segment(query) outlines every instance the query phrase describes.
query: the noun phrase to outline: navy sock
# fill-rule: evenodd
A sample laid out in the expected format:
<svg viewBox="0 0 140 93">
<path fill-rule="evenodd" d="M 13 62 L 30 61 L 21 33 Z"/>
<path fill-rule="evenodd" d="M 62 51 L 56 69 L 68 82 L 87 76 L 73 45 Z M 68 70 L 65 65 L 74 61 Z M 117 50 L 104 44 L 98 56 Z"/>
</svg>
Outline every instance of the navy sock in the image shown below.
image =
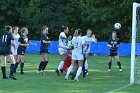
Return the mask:
<svg viewBox="0 0 140 93">
<path fill-rule="evenodd" d="M 42 69 L 42 70 L 46 70 L 45 69 L 48 63 L 48 61 L 45 61 L 43 66 Z"/>
<path fill-rule="evenodd" d="M 121 68 L 121 64 L 122 63 L 118 62 L 117 63 L 119 67 L 120 70 Z"/>
<path fill-rule="evenodd" d="M 111 68 L 112 62 L 109 62 L 108 66 L 109 68 L 110 70 Z"/>
<path fill-rule="evenodd" d="M 44 63 L 42 60 L 39 65 L 39 67 L 38 71 L 42 70 Z"/>
</svg>

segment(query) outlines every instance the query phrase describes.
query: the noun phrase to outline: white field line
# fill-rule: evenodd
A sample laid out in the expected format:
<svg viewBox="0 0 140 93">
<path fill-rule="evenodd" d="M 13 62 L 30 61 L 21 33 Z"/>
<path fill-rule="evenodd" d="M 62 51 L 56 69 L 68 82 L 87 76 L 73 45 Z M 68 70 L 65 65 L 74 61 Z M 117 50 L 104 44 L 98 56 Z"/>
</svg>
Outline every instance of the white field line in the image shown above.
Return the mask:
<svg viewBox="0 0 140 93">
<path fill-rule="evenodd" d="M 125 85 L 114 90 L 107 92 L 105 93 L 112 93 L 118 91 L 127 87 L 131 85 L 132 84 L 127 84 L 129 85 Z"/>
</svg>

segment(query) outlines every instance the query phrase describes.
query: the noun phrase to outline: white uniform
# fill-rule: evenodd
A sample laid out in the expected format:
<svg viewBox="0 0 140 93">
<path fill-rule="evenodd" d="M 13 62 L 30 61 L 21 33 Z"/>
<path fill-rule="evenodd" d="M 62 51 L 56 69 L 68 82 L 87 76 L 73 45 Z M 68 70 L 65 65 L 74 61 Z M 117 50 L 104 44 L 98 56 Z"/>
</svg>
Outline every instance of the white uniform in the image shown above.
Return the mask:
<svg viewBox="0 0 140 93">
<path fill-rule="evenodd" d="M 60 37 L 63 36 L 61 37 L 67 38 L 66 34 L 63 32 L 61 32 L 59 36 L 59 42 L 58 40 L 59 44 L 59 46 L 67 47 L 67 41 L 65 39 L 61 39 Z M 65 54 L 67 54 L 67 50 L 66 50 L 62 48 L 57 49 L 59 50 L 60 55 Z"/>
<path fill-rule="evenodd" d="M 72 59 L 75 60 L 83 60 L 84 59 L 83 54 L 83 45 L 84 41 L 83 43 L 83 38 L 80 36 L 76 37 L 73 37 L 72 42 L 72 43 L 74 47 L 74 49 L 72 51 Z"/>
<path fill-rule="evenodd" d="M 91 43 L 95 41 L 95 38 L 93 37 L 83 36 L 83 42 L 88 43 L 89 43 L 88 50 L 86 45 L 85 49 L 84 47 L 84 51 L 86 51 L 86 48 L 88 53 L 90 52 Z"/>
<path fill-rule="evenodd" d="M 16 49 L 16 51 L 13 46 L 11 46 L 11 50 L 13 55 L 17 55 L 17 49 L 19 45 L 18 42 L 20 35 L 18 33 L 17 35 L 13 34 L 14 42 Z"/>
</svg>

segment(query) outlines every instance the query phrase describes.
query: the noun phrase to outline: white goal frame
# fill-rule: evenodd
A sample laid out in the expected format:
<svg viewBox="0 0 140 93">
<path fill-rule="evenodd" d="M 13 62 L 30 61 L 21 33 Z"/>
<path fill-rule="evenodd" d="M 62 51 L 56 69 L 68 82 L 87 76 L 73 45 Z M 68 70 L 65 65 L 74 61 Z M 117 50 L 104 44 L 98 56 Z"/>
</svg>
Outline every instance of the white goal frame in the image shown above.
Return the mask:
<svg viewBox="0 0 140 93">
<path fill-rule="evenodd" d="M 133 84 L 135 81 L 135 56 L 136 42 L 136 35 L 137 27 L 136 26 L 137 22 L 136 18 L 137 14 L 136 15 L 137 7 L 140 7 L 140 4 L 134 2 L 133 4 L 133 8 L 132 19 L 132 37 L 131 50 L 131 65 L 130 78 L 130 84 Z"/>
</svg>

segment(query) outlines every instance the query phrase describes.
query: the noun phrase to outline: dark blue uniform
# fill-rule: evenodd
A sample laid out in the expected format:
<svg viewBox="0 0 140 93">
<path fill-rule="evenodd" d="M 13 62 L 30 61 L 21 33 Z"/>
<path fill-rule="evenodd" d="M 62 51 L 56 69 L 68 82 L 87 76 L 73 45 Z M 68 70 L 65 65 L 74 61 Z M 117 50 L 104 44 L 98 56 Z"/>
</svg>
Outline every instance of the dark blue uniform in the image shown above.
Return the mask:
<svg viewBox="0 0 140 93">
<path fill-rule="evenodd" d="M 117 47 L 120 43 L 119 39 L 114 40 L 111 38 L 108 42 L 108 44 L 112 46 L 110 49 L 110 53 L 109 56 L 113 56 L 111 57 L 116 56 L 118 55 L 118 47 Z"/>
<path fill-rule="evenodd" d="M 46 35 L 46 34 L 41 33 L 41 43 L 40 50 L 40 54 L 45 54 L 45 53 L 49 54 L 48 48 L 49 46 L 49 44 L 47 44 L 43 43 L 43 40 L 48 41 L 49 41 L 49 39 Z"/>
<path fill-rule="evenodd" d="M 14 40 L 13 35 L 10 33 L 6 32 L 1 36 L 0 41 L 0 55 L 2 55 L 7 56 L 11 54 L 11 40 Z"/>
<path fill-rule="evenodd" d="M 28 44 L 29 42 L 28 37 L 23 35 L 21 35 L 18 41 L 19 42 L 22 44 Z M 20 55 L 24 55 L 26 51 L 26 46 L 21 46 L 19 45 L 17 50 L 17 54 Z"/>
</svg>

